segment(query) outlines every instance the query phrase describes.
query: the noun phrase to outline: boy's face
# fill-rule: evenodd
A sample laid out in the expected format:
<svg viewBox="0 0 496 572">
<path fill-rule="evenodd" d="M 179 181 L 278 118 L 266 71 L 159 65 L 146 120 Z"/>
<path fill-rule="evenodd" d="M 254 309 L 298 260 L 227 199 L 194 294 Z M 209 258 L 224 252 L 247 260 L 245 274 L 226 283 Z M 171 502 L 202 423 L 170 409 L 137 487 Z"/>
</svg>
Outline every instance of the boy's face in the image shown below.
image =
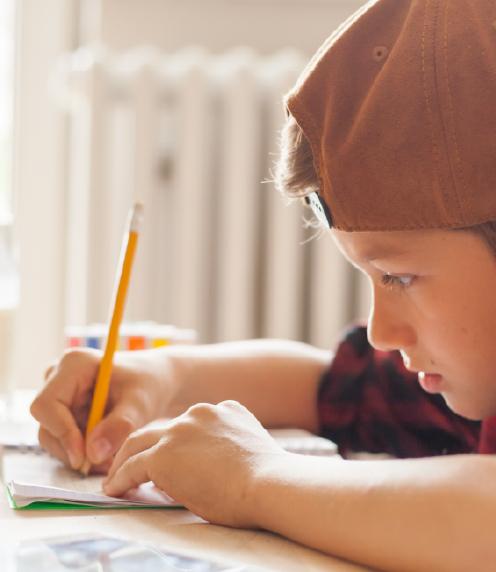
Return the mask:
<svg viewBox="0 0 496 572">
<path fill-rule="evenodd" d="M 442 378 L 431 378 L 424 383 L 420 375 L 419 380 L 427 391 L 441 393 L 448 404 L 455 412 L 472 419 L 480 419 L 496 414 L 496 257 L 481 238 L 471 233 L 436 230 L 376 232 L 344 232 L 333 229 L 331 233 L 338 246 L 349 261 L 368 276 L 372 299 L 368 328 L 368 337 L 371 344 L 378 350 L 400 350 L 407 368 L 413 371 L 441 374 Z"/>
</svg>

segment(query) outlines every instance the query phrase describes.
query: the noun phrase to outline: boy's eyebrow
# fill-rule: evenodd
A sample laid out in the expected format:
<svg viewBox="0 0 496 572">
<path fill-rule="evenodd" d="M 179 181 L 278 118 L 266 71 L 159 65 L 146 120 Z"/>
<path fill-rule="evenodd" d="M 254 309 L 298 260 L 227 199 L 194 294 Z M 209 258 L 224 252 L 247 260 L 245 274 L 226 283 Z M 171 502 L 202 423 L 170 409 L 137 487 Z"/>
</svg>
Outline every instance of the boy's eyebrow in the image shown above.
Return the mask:
<svg viewBox="0 0 496 572">
<path fill-rule="evenodd" d="M 390 258 L 394 258 L 408 253 L 410 251 L 408 249 L 397 246 L 389 245 L 391 246 L 372 246 L 364 249 L 361 253 L 360 259 L 364 261 L 369 262 L 380 259 Z"/>
</svg>

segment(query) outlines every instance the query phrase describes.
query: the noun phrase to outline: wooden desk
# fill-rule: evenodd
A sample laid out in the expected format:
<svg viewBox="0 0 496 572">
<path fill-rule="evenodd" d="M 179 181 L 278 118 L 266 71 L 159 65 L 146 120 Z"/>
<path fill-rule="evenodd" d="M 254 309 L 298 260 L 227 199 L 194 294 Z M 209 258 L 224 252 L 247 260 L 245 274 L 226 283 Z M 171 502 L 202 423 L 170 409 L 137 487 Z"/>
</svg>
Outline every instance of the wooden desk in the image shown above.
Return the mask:
<svg viewBox="0 0 496 572">
<path fill-rule="evenodd" d="M 12 572 L 6 564 L 8 555 L 11 559 L 16 544 L 21 541 L 56 536 L 76 534 L 97 533 L 153 543 L 176 552 L 183 552 L 229 563 L 259 566 L 265 570 L 281 572 L 359 572 L 369 569 L 350 564 L 304 547 L 273 534 L 259 531 L 233 529 L 209 524 L 186 510 L 149 509 L 143 510 L 105 510 L 15 511 L 9 507 L 5 493 L 0 490 L 0 572 Z M 33 392 L 16 392 L 10 406 L 12 418 L 24 423 L 34 423 L 28 413 Z M 16 473 L 16 478 L 23 477 L 23 470 L 27 473 L 24 480 L 31 480 L 32 463 L 19 468 L 21 474 Z M 37 472 L 43 472 L 42 467 L 38 467 Z M 30 431 L 26 431 L 29 443 Z M 49 477 L 42 474 L 39 478 Z"/>
<path fill-rule="evenodd" d="M 318 572 L 322 571 L 343 572 L 362 571 L 366 569 L 324 555 L 272 534 L 259 531 L 233 529 L 209 524 L 186 510 L 149 509 L 145 510 L 106 510 L 14 511 L 9 506 L 3 492 L 0 496 L 0 571 L 5 572 L 10 570 L 6 563 L 8 559 L 7 554 L 11 557 L 16 543 L 23 540 L 82 533 L 98 533 L 154 543 L 177 552 L 184 552 L 230 563 L 259 566 L 266 570 L 281 572 Z"/>
</svg>

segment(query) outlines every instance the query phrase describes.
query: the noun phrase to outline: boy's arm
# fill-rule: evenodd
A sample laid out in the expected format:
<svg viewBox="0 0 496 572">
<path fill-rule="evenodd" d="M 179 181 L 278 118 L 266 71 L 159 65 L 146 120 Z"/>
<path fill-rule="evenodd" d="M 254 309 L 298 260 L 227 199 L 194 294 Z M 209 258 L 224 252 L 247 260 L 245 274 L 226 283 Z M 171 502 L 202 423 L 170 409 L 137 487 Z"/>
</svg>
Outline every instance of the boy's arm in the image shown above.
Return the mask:
<svg viewBox="0 0 496 572">
<path fill-rule="evenodd" d="M 297 456 L 286 456 L 260 467 L 250 496 L 252 508 L 250 518 L 257 526 L 275 532 L 311 547 L 382 570 L 394 572 L 452 572 L 472 570 L 485 571 L 493 570 L 496 560 L 496 545 L 493 540 L 496 521 L 496 461 L 493 457 L 459 455 L 426 459 L 383 461 L 347 461 Z"/>
<path fill-rule="evenodd" d="M 393 572 L 440 572 L 493 571 L 496 558 L 494 530 L 496 523 L 496 460 L 493 456 L 460 455 L 408 460 L 374 461 L 353 461 L 291 454 L 281 449 L 250 412 L 236 402 L 228 401 L 215 405 L 204 404 L 195 406 L 160 430 L 145 429 L 128 439 L 115 458 L 103 488 L 108 495 L 118 496 L 141 483 L 151 481 L 175 500 L 210 522 L 229 526 L 261 528 L 275 532 L 308 546 L 381 570 Z"/>
<path fill-rule="evenodd" d="M 170 378 L 172 398 L 166 414 L 178 415 L 197 402 L 217 403 L 227 399 L 238 401 L 246 407 L 267 427 L 272 428 L 289 426 L 302 428 L 314 432 L 318 431 L 317 394 L 319 382 L 332 357 L 331 353 L 300 342 L 264 339 L 214 344 L 206 346 L 193 346 L 171 347 L 162 354 L 169 364 Z"/>
<path fill-rule="evenodd" d="M 31 405 L 31 412 L 40 424 L 39 436 L 41 445 L 50 453 L 77 470 L 87 457 L 102 472 L 106 471 L 112 458 L 130 433 L 158 418 L 176 416 L 197 402 L 215 403 L 228 399 L 235 399 L 245 404 L 269 427 L 293 426 L 314 430 L 317 426 L 316 392 L 322 374 L 332 358 L 329 353 L 301 343 L 285 341 L 257 340 L 204 346 L 173 346 L 151 350 L 117 353 L 115 357 L 106 416 L 86 441 L 83 436 L 83 430 L 101 355 L 93 350 L 74 350 L 67 353 L 46 371 L 46 383 Z"/>
</svg>

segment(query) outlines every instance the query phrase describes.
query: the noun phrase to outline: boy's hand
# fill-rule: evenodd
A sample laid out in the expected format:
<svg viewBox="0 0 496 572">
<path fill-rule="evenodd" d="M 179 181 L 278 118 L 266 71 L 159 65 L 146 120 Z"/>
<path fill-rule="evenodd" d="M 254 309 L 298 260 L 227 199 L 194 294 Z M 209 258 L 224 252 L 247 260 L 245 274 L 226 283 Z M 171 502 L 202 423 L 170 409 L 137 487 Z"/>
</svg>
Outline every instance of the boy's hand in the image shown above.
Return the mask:
<svg viewBox="0 0 496 572">
<path fill-rule="evenodd" d="M 160 429 L 144 429 L 136 432 L 129 437 L 117 454 L 104 483 L 104 491 L 111 496 L 119 496 L 142 483 L 151 481 L 175 500 L 206 520 L 220 524 L 243 527 L 256 526 L 251 516 L 253 500 L 250 496 L 250 488 L 258 468 L 275 456 L 289 455 L 274 440 L 258 421 L 245 407 L 234 401 L 225 401 L 217 405 L 198 404 Z"/>
<path fill-rule="evenodd" d="M 45 377 L 47 384 L 37 396 L 31 406 L 31 414 L 40 422 L 39 438 L 41 446 L 51 454 L 76 470 L 81 467 L 86 457 L 91 461 L 93 471 L 106 472 L 115 453 L 131 432 L 160 416 L 159 406 L 167 401 L 167 397 L 147 363 L 140 355 L 146 352 L 124 352 L 116 354 L 114 363 L 105 418 L 99 423 L 85 444 L 84 433 L 102 352 L 85 349 L 67 351 L 59 362 L 47 370 Z"/>
</svg>

